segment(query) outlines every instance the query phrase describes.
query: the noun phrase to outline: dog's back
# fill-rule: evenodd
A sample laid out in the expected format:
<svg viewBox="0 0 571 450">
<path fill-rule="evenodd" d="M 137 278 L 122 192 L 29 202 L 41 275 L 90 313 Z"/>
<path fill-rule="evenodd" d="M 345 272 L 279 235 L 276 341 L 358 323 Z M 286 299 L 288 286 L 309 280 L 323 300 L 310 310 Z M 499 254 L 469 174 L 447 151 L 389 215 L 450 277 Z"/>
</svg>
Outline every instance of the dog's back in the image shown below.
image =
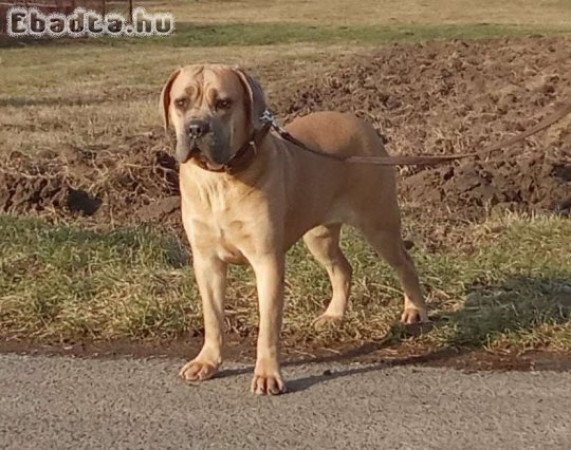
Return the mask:
<svg viewBox="0 0 571 450">
<path fill-rule="evenodd" d="M 309 147 L 321 152 L 343 156 L 374 156 L 387 155 L 382 140 L 378 135 L 375 129 L 367 122 L 350 113 L 345 113 L 330 111 L 312 113 L 295 119 L 285 127 L 293 136 Z"/>
</svg>

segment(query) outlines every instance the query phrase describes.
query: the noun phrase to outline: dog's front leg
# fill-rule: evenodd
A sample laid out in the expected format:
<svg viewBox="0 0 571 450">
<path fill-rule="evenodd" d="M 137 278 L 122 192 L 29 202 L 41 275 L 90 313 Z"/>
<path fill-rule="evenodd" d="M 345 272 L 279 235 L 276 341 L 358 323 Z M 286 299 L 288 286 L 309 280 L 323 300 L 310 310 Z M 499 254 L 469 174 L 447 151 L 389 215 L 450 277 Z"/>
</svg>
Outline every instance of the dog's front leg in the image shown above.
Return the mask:
<svg viewBox="0 0 571 450">
<path fill-rule="evenodd" d="M 193 263 L 195 275 L 202 301 L 203 309 L 205 337 L 202 349 L 196 358 L 184 365 L 180 372 L 180 376 L 187 381 L 201 381 L 209 378 L 215 373 L 222 362 L 222 353 L 223 333 L 222 329 L 224 317 L 224 300 L 227 265 L 213 254 L 202 254 L 195 248 L 193 254 Z"/>
<path fill-rule="evenodd" d="M 252 387 L 252 392 L 259 394 L 279 394 L 285 392 L 285 386 L 280 372 L 279 359 L 279 342 L 282 320 L 284 297 L 284 277 L 285 255 L 269 255 L 251 262 L 256 276 L 259 305 L 259 331 L 257 347 L 257 358 Z"/>
</svg>

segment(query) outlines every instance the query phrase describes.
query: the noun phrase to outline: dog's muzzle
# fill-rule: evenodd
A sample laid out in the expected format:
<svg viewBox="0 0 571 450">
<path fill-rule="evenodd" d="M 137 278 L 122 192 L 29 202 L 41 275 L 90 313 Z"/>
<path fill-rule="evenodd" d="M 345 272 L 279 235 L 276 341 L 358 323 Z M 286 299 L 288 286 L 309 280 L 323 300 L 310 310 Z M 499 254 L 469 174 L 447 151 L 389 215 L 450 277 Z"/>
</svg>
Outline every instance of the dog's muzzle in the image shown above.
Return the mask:
<svg viewBox="0 0 571 450">
<path fill-rule="evenodd" d="M 175 152 L 175 156 L 179 164 L 183 164 L 187 162 L 190 158 L 194 156 L 200 152 L 199 147 L 195 143 L 191 142 L 187 145 L 182 145 L 177 142 Z"/>
<path fill-rule="evenodd" d="M 205 137 L 212 131 L 210 125 L 207 121 L 195 119 L 189 122 L 186 128 L 186 138 L 181 142 L 177 142 L 175 155 L 180 164 L 187 162 L 191 158 L 195 156 L 205 157 L 203 154 L 201 147 L 208 145 L 205 141 Z"/>
</svg>

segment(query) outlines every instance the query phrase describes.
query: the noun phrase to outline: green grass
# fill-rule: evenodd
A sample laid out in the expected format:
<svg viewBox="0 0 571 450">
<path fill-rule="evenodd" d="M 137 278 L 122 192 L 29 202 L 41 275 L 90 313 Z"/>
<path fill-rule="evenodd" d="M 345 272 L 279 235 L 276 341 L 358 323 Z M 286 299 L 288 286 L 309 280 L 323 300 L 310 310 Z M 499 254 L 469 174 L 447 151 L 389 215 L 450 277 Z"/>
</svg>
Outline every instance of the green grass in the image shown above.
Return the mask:
<svg viewBox="0 0 571 450">
<path fill-rule="evenodd" d="M 474 39 L 537 34 L 547 34 L 551 35 L 571 32 L 571 27 L 553 27 L 528 25 L 484 23 L 435 25 L 427 24 L 354 25 L 340 25 L 324 24 L 314 25 L 302 23 L 265 22 L 263 23 L 215 23 L 207 24 L 183 23 L 177 24 L 175 32 L 169 37 L 137 38 L 114 38 L 106 37 L 87 39 L 69 39 L 46 41 L 36 41 L 29 39 L 25 42 L 51 46 L 79 46 L 83 47 L 98 46 L 121 47 L 136 45 L 153 46 L 188 47 L 254 46 L 303 43 L 371 45 L 399 41 L 419 41 L 464 38 L 462 39 Z M 0 42 L 0 47 L 11 47 L 17 44 L 17 40 L 5 39 Z"/>
<path fill-rule="evenodd" d="M 197 314 L 190 302 L 179 301 L 183 296 L 192 294 L 194 288 L 184 283 L 181 271 L 176 269 L 185 261 L 186 256 L 176 241 L 143 228 L 100 232 L 68 227 L 54 227 L 32 219 L 17 219 L 4 216 L 0 221 L 2 248 L 0 287 L 2 298 L 0 305 L 0 329 L 18 336 L 46 337 L 102 338 L 125 336 L 147 336 L 156 333 L 170 333 L 182 330 L 187 319 Z"/>
<path fill-rule="evenodd" d="M 173 46 L 197 46 L 201 47 L 220 46 L 242 46 L 288 44 L 303 42 L 314 42 L 332 44 L 338 43 L 369 44 L 379 44 L 396 41 L 414 41 L 461 38 L 472 39 L 505 36 L 518 36 L 539 33 L 555 34 L 565 32 L 571 32 L 571 28 L 554 28 L 512 25 L 480 24 L 450 25 L 367 25 L 363 26 L 353 25 L 311 25 L 299 23 L 235 23 L 200 25 L 188 24 L 180 24 L 172 37 L 165 39 L 154 39 L 155 43 Z"/>
<path fill-rule="evenodd" d="M 202 329 L 200 303 L 184 248 L 176 239 L 148 228 L 134 228 L 111 231 L 98 231 L 60 225 L 51 225 L 38 220 L 1 216 L 0 224 L 0 336 L 54 341 L 158 337 L 165 338 L 200 334 Z M 479 251 L 459 248 L 454 252 L 432 253 L 421 248 L 413 251 L 426 291 L 435 327 L 417 340 L 436 348 L 458 345 L 492 350 L 542 348 L 571 351 L 571 243 L 568 220 L 560 218 L 533 218 L 506 216 L 473 227 L 472 232 Z M 288 254 L 287 300 L 283 332 L 291 346 L 313 340 L 327 346 L 341 338 L 346 342 L 384 339 L 389 343 L 407 339 L 406 331 L 396 324 L 402 301 L 400 290 L 392 273 L 354 232 L 347 230 L 343 246 L 355 270 L 352 303 L 345 322 L 339 327 L 315 332 L 310 323 L 321 311 L 329 295 L 329 284 L 326 276 L 300 244 Z M 257 311 L 254 280 L 249 268 L 232 268 L 226 308 L 230 333 L 236 336 L 255 335 L 257 327 Z"/>
</svg>

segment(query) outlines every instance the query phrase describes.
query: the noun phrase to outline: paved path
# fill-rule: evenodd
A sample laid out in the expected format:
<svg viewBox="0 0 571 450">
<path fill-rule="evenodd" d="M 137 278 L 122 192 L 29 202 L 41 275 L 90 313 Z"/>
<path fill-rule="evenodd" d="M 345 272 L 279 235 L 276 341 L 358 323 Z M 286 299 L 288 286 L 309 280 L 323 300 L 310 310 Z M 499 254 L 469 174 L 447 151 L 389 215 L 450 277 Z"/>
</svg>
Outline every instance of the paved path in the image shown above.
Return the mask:
<svg viewBox="0 0 571 450">
<path fill-rule="evenodd" d="M 250 368 L 232 365 L 218 378 L 197 386 L 185 386 L 175 376 L 182 361 L 169 359 L 130 360 L 126 359 L 108 360 L 0 355 L 0 448 L 18 449 L 109 448 L 143 449 L 182 448 L 265 448 L 488 449 L 571 449 L 571 373 L 485 373 L 469 375 L 450 370 L 372 366 L 312 365 L 288 367 L 284 370 L 291 393 L 278 397 L 259 398 L 249 394 Z"/>
</svg>

